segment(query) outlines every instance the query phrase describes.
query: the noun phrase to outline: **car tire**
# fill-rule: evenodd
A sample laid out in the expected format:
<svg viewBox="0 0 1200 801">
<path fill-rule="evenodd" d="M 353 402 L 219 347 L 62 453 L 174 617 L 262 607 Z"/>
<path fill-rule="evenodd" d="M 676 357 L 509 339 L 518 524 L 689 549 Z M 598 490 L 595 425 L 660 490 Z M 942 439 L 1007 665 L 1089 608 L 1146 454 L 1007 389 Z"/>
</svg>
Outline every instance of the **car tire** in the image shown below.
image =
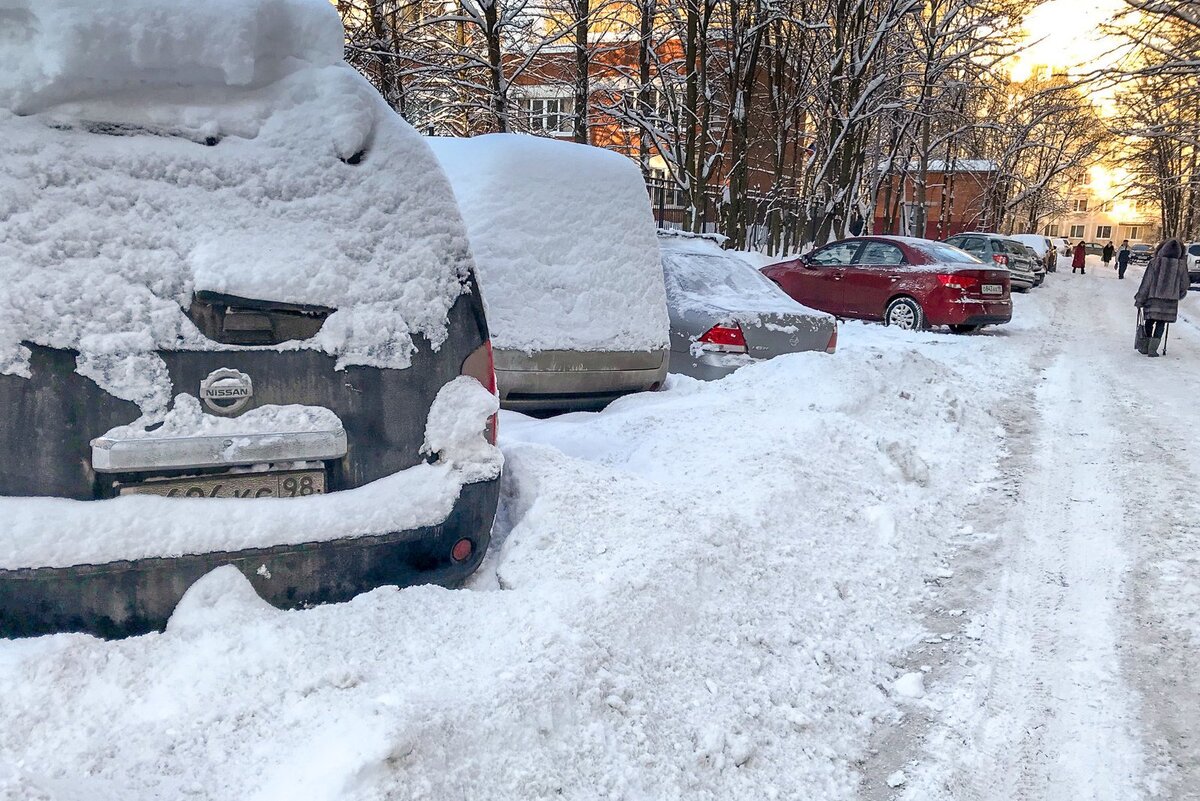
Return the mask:
<svg viewBox="0 0 1200 801">
<path fill-rule="evenodd" d="M 884 313 L 884 324 L 888 326 L 894 326 L 903 330 L 922 330 L 925 326 L 925 316 L 919 303 L 910 297 L 898 297 L 889 302 Z"/>
<path fill-rule="evenodd" d="M 981 327 L 980 325 L 970 324 L 953 324 L 948 327 L 952 333 L 959 334 L 969 334 L 978 331 Z"/>
</svg>

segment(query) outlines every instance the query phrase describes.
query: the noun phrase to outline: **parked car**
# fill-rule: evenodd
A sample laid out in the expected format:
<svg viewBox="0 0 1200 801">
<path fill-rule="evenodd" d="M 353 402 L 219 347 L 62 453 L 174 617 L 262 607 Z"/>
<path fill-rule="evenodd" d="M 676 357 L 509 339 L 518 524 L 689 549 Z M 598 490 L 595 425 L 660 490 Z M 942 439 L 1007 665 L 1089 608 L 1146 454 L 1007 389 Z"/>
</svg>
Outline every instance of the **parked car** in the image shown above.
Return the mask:
<svg viewBox="0 0 1200 801">
<path fill-rule="evenodd" d="M 1035 234 L 1015 234 L 1011 238 L 1025 245 L 1034 251 L 1037 256 L 1042 262 L 1047 272 L 1057 272 L 1058 249 L 1050 238 Z"/>
<path fill-rule="evenodd" d="M 105 41 L 103 53 L 59 65 L 29 92 L 0 93 L 0 106 L 16 97 L 21 114 L 0 113 L 0 158 L 6 197 L 19 198 L 20 212 L 0 219 L 0 517 L 0 638 L 70 630 L 118 637 L 162 628 L 191 583 L 217 568 L 235 567 L 266 601 L 287 608 L 344 600 L 379 585 L 458 584 L 476 568 L 486 551 L 498 498 L 501 457 L 494 446 L 496 399 L 484 308 L 475 284 L 466 231 L 449 186 L 424 141 L 342 57 L 338 17 L 310 4 L 286 4 L 243 15 L 248 31 L 223 53 L 210 36 L 194 43 L 154 26 L 174 20 L 139 7 L 74 21 Z M 231 89 L 219 76 L 231 64 L 250 63 L 270 80 Z M 264 26 L 306 37 L 303 43 L 256 35 Z M 80 84 L 89 88 L 65 108 L 59 100 Z M 31 29 L 54 23 L 29 7 Z M 207 114 L 203 132 L 193 127 L 195 103 Z M 172 48 L 140 47 L 162 33 Z"/>
<path fill-rule="evenodd" d="M 595 147 L 518 134 L 495 134 L 464 139 L 432 138 L 428 140 L 454 188 L 468 230 L 489 321 L 502 406 L 519 411 L 599 409 L 623 394 L 660 388 L 668 371 L 669 331 L 664 282 L 654 219 L 642 176 L 634 163 L 617 153 Z"/>
<path fill-rule="evenodd" d="M 762 268 L 762 273 L 779 285 L 786 293 L 801 304 L 845 318 L 876 320 L 908 330 L 945 325 L 957 333 L 973 332 L 983 326 L 1007 323 L 1011 320 L 1010 271 L 994 263 L 986 263 L 957 248 L 935 241 L 902 237 L 882 236 L 845 239 L 828 245 L 802 257 Z"/>
<path fill-rule="evenodd" d="M 1043 284 L 1047 273 L 1043 258 L 1032 248 L 1027 245 L 1022 245 L 1027 253 L 1035 279 L 1033 286 L 1037 287 Z"/>
<path fill-rule="evenodd" d="M 1020 243 L 1012 239 L 991 233 L 968 232 L 949 237 L 946 242 L 975 256 L 986 263 L 990 262 L 1005 267 L 1010 271 L 1012 288 L 1021 292 L 1028 291 L 1038 282 L 1034 269 L 1036 258 Z"/>
<path fill-rule="evenodd" d="M 1193 284 L 1200 284 L 1200 242 L 1189 243 L 1186 249 L 1190 282 Z"/>
<path fill-rule="evenodd" d="M 1138 243 L 1130 246 L 1131 253 L 1129 261 L 1131 265 L 1138 264 L 1143 266 L 1148 265 L 1152 257 L 1154 248 L 1151 245 L 1143 243 Z"/>
<path fill-rule="evenodd" d="M 1103 254 L 1103 244 L 1096 242 L 1085 242 L 1085 254 L 1099 256 Z"/>
<path fill-rule="evenodd" d="M 837 340 L 837 322 L 831 315 L 809 309 L 794 301 L 750 264 L 706 238 L 659 231 L 671 329 L 670 371 L 706 380 L 720 378 L 746 365 L 782 354 L 806 351 L 835 352 Z"/>
<path fill-rule="evenodd" d="M 1070 242 L 1064 238 L 1058 237 L 1051 237 L 1050 240 L 1053 244 L 1055 248 L 1057 256 L 1066 258 L 1070 258 L 1072 254 Z"/>
</svg>

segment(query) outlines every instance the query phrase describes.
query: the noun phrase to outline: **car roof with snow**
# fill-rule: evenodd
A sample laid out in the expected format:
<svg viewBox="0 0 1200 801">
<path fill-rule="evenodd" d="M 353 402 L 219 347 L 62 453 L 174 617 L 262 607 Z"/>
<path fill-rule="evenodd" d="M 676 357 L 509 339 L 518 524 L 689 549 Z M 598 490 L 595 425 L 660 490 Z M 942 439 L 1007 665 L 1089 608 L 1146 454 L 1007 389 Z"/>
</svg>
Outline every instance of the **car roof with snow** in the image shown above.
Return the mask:
<svg viewBox="0 0 1200 801">
<path fill-rule="evenodd" d="M 432 138 L 428 140 L 450 179 L 468 229 L 494 347 L 515 350 L 642 351 L 666 349 L 668 342 L 668 322 L 659 252 L 648 194 L 637 165 L 622 155 L 599 148 L 520 134 L 493 134 L 466 139 Z"/>
<path fill-rule="evenodd" d="M 401 368 L 408 366 L 419 336 L 436 346 L 446 338 L 446 312 L 469 286 L 471 260 L 466 235 L 449 186 L 424 142 L 342 58 L 342 28 L 336 10 L 322 0 L 271 0 L 189 5 L 187 14 L 168 14 L 146 26 L 142 4 L 106 4 L 104 13 L 81 13 L 67 0 L 47 0 L 3 17 L 18 32 L 0 44 L 0 372 L 26 374 L 28 354 L 21 341 L 103 355 L 170 348 L 217 349 L 225 347 L 202 336 L 184 312 L 194 293 L 207 291 L 263 301 L 334 308 L 318 336 L 295 347 L 322 349 L 346 363 Z"/>
</svg>

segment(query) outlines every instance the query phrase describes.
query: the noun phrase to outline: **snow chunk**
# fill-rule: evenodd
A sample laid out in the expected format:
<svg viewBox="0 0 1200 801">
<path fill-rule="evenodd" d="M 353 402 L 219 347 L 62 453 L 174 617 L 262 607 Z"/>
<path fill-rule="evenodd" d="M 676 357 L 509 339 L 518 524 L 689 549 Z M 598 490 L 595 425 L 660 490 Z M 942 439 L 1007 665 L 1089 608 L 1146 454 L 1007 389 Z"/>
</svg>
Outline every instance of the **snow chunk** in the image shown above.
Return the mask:
<svg viewBox="0 0 1200 801">
<path fill-rule="evenodd" d="M 664 285 L 653 218 L 644 183 L 634 162 L 608 150 L 531 136 L 498 134 L 464 139 L 428 139 L 452 183 L 470 236 L 495 348 L 530 352 L 557 348 L 584 351 L 665 349 L 669 344 Z"/>
<path fill-rule="evenodd" d="M 308 432 L 340 431 L 343 427 L 341 421 L 333 411 L 323 407 L 293 404 L 289 405 L 264 405 L 245 412 L 237 417 L 224 417 L 205 413 L 196 397 L 180 393 L 175 399 L 174 407 L 163 417 L 159 426 L 148 430 L 139 422 L 113 428 L 101 437 L 110 440 L 154 439 L 176 437 L 192 437 L 246 434 L 274 434 Z"/>
<path fill-rule="evenodd" d="M 488 442 L 484 434 L 484 428 L 489 418 L 499 410 L 498 398 L 472 377 L 460 376 L 443 386 L 436 397 L 429 413 L 422 452 L 439 455 L 439 460 L 467 473 L 466 480 L 475 481 L 493 477 L 499 474 L 503 461 L 500 451 Z"/>
<path fill-rule="evenodd" d="M 231 565 L 225 565 L 210 572 L 195 582 L 183 595 L 167 623 L 167 632 L 173 634 L 186 634 L 218 629 L 250 620 L 273 616 L 281 613 L 260 597 L 246 578 L 237 568 Z"/>
<path fill-rule="evenodd" d="M 909 672 L 902 676 L 893 683 L 893 691 L 895 695 L 904 698 L 910 698 L 914 699 L 921 698 L 925 695 L 924 678 L 924 674 L 920 672 Z"/>
<path fill-rule="evenodd" d="M 143 86 L 202 85 L 242 86 L 274 79 L 292 58 L 326 66 L 342 59 L 343 32 L 335 9 L 323 0 L 207 0 L 203 3 L 166 3 L 161 0 L 9 0 L 0 11 L 0 72 L 0 106 L 26 114 L 58 102 Z"/>
<path fill-rule="evenodd" d="M 472 266 L 467 239 L 451 189 L 421 137 L 389 108 L 365 79 L 340 60 L 341 32 L 336 13 L 324 0 L 257 0 L 188 4 L 157 0 L 80 2 L 15 0 L 0 10 L 0 230 L 0 371 L 27 376 L 29 354 L 21 342 L 80 351 L 79 369 L 112 395 L 136 401 L 145 413 L 163 409 L 172 394 L 165 370 L 152 364 L 154 350 L 221 350 L 229 347 L 203 337 L 185 313 L 196 291 L 210 291 L 263 301 L 334 308 L 315 338 L 279 345 L 279 349 L 313 348 L 338 357 L 339 368 L 352 364 L 403 369 L 409 365 L 418 335 L 436 349 L 446 340 L 446 313 L 466 288 Z"/>
<path fill-rule="evenodd" d="M 906 773 L 900 769 L 887 777 L 886 782 L 889 787 L 896 788 L 903 786 L 907 781 Z"/>
</svg>

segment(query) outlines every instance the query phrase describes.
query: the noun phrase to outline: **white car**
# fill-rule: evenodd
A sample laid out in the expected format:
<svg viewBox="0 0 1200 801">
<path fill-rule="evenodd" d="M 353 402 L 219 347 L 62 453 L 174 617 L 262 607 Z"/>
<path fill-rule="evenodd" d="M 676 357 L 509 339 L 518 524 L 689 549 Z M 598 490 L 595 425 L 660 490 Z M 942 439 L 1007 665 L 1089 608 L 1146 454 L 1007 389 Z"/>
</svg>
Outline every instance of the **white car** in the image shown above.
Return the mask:
<svg viewBox="0 0 1200 801">
<path fill-rule="evenodd" d="M 1010 237 L 1033 250 L 1042 263 L 1046 272 L 1056 272 L 1058 250 L 1050 238 L 1036 234 L 1015 234 Z"/>
<path fill-rule="evenodd" d="M 1189 273 L 1190 282 L 1194 285 L 1200 284 L 1200 242 L 1195 242 L 1187 244 L 1186 251 L 1187 265 Z"/>
</svg>

